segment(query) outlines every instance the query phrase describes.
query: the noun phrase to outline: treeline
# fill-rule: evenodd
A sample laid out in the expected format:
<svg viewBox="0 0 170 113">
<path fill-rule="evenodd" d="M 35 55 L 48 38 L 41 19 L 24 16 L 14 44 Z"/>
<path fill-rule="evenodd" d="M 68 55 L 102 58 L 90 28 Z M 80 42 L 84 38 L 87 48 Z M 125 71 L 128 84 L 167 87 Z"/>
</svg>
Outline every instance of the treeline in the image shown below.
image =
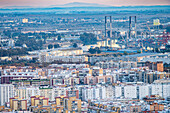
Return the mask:
<svg viewBox="0 0 170 113">
<path fill-rule="evenodd" d="M 97 38 L 94 34 L 90 33 L 85 33 L 80 35 L 80 39 L 82 42 L 82 43 L 86 45 L 95 44 L 97 43 Z"/>
<path fill-rule="evenodd" d="M 5 36 L 9 37 L 13 36 L 11 37 L 17 37 L 15 36 L 22 37 L 26 37 L 33 36 L 37 39 L 42 39 L 40 38 L 45 39 L 52 37 L 61 36 L 59 38 L 62 36 L 64 36 L 64 34 L 58 34 L 51 32 L 53 33 L 46 33 L 42 32 L 38 33 L 34 32 L 35 33 L 28 32 L 30 33 L 21 33 L 21 30 L 4 30 L 3 33 Z"/>
<path fill-rule="evenodd" d="M 101 51 L 99 47 L 95 47 L 97 48 L 90 48 L 89 51 L 91 54 L 97 54 L 101 53 Z"/>
<path fill-rule="evenodd" d="M 18 31 L 8 30 L 4 30 L 3 33 L 6 36 L 11 38 L 11 37 L 15 38 L 13 37 L 18 37 L 18 39 L 16 39 L 15 44 L 15 46 L 19 46 L 22 47 L 24 43 L 25 44 L 26 44 L 28 52 L 29 51 L 42 49 L 43 45 L 44 44 L 46 43 L 46 39 L 52 37 L 58 37 L 58 41 L 59 39 L 60 41 L 63 36 L 63 34 L 58 34 L 51 32 L 53 33 L 42 33 L 44 32 L 38 33 L 25 33 L 25 34 L 20 32 L 18 29 Z"/>
<path fill-rule="evenodd" d="M 40 64 L 34 60 L 28 61 L 30 60 L 13 60 L 11 61 L 1 61 L 0 64 L 2 67 L 11 66 L 22 66 L 20 67 L 28 66 L 32 66 L 34 68 L 39 67 Z"/>
<path fill-rule="evenodd" d="M 167 28 L 166 26 L 166 31 L 170 33 L 170 26 L 168 26 Z"/>
<path fill-rule="evenodd" d="M 45 42 L 42 40 L 38 40 L 35 38 L 34 37 L 20 36 L 17 40 L 15 44 L 15 46 L 23 46 L 23 44 L 26 44 L 28 52 L 29 51 L 42 49 L 42 47 Z"/>
<path fill-rule="evenodd" d="M 28 54 L 27 50 L 28 49 L 24 48 L 19 49 L 21 48 L 17 48 L 13 49 L 7 49 L 9 50 L 0 49 L 0 57 L 9 56 L 19 55 L 23 55 Z"/>
</svg>

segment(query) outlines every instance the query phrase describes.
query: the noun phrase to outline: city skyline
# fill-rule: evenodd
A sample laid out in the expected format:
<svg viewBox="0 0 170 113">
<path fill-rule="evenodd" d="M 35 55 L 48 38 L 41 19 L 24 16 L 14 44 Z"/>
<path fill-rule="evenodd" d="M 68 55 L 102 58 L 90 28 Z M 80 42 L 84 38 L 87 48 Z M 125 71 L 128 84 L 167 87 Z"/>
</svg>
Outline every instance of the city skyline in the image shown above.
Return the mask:
<svg viewBox="0 0 170 113">
<path fill-rule="evenodd" d="M 29 113 L 170 113 L 170 0 L 90 0 L 14 0 L 0 0 L 0 113 L 20 113 L 24 112 Z"/>
<path fill-rule="evenodd" d="M 50 2 L 47 0 L 18 0 L 12 1 L 14 0 L 0 0 L 0 7 L 3 8 L 1 7 L 14 6 L 25 6 L 42 7 L 47 7 L 53 5 L 62 5 L 74 2 L 92 3 L 96 3 L 98 4 L 112 6 L 142 6 L 159 5 L 170 5 L 170 1 L 168 0 L 139 0 L 141 1 L 135 0 L 126 0 L 126 2 L 123 0 L 104 0 L 106 1 L 100 0 L 92 0 L 94 1 L 86 0 L 65 0 L 61 2 L 59 1 L 61 0 L 51 0 Z"/>
</svg>

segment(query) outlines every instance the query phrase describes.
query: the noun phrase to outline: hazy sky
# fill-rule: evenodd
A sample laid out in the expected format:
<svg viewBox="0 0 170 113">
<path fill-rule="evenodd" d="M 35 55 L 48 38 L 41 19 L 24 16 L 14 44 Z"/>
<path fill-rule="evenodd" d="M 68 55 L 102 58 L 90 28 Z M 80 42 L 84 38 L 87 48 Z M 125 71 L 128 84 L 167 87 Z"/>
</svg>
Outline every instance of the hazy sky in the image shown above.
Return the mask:
<svg viewBox="0 0 170 113">
<path fill-rule="evenodd" d="M 72 2 L 78 2 L 95 3 L 108 5 L 117 6 L 127 6 L 132 5 L 130 6 L 139 5 L 170 5 L 170 0 L 0 0 L 0 7 L 9 6 L 46 6 L 55 5 L 59 5 Z"/>
</svg>

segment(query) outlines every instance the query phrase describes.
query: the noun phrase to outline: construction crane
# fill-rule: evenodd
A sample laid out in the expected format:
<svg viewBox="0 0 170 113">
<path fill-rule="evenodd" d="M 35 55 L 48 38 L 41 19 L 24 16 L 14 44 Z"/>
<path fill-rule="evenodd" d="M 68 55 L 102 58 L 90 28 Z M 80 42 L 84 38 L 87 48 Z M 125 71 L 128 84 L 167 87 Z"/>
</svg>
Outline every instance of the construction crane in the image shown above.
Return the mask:
<svg viewBox="0 0 170 113">
<path fill-rule="evenodd" d="M 147 23 L 146 24 L 149 31 L 149 38 L 151 38 L 151 30 Z"/>
</svg>

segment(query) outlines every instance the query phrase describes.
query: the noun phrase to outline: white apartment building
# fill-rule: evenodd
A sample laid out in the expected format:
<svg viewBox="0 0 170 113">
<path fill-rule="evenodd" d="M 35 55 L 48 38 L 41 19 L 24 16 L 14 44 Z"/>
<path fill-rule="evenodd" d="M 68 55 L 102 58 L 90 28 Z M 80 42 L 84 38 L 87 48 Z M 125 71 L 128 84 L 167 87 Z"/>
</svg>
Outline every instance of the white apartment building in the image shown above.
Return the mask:
<svg viewBox="0 0 170 113">
<path fill-rule="evenodd" d="M 40 95 L 40 91 L 38 87 L 31 87 L 26 89 L 27 97 L 28 98 L 30 98 L 32 96 Z"/>
<path fill-rule="evenodd" d="M 68 60 L 66 59 L 71 57 L 67 57 L 65 56 L 69 56 L 82 55 L 83 54 L 83 50 L 79 49 L 75 49 L 73 48 L 71 49 L 64 49 L 48 52 L 41 52 L 39 55 L 39 61 L 42 62 L 46 62 L 59 61 L 59 60 L 61 61 Z M 72 58 L 73 62 L 75 59 L 73 60 Z"/>
<path fill-rule="evenodd" d="M 111 99 L 112 98 L 122 98 L 120 97 L 126 98 L 130 98 L 128 99 L 135 98 L 142 99 L 147 96 L 154 95 L 159 95 L 165 99 L 170 96 L 170 84 L 159 84 L 161 83 L 145 84 L 142 83 L 137 85 L 135 84 L 126 84 L 128 85 L 123 84 L 116 86 L 110 86 L 112 85 L 106 86 L 108 85 L 104 86 L 100 85 L 94 86 L 87 86 L 82 89 L 82 99 L 86 101 L 91 100 Z"/>
<path fill-rule="evenodd" d="M 122 95 L 122 86 L 115 86 L 115 97 L 121 97 Z"/>
<path fill-rule="evenodd" d="M 137 98 L 137 86 L 135 85 L 126 85 L 128 86 L 124 86 L 124 97 L 127 98 Z"/>
<path fill-rule="evenodd" d="M 152 95 L 158 95 L 164 98 L 166 98 L 170 96 L 170 84 L 161 84 L 157 83 L 159 84 L 149 84 L 133 85 L 127 85 L 115 86 L 115 97 L 119 97 L 132 98 L 137 98 L 142 99 L 144 97 Z"/>
<path fill-rule="evenodd" d="M 10 76 L 8 77 L 16 76 L 14 77 L 21 76 L 28 76 L 37 77 L 38 75 L 38 70 L 33 70 L 32 68 L 28 67 L 23 67 L 21 68 L 16 67 L 12 68 L 6 68 L 2 70 L 2 76 Z"/>
<path fill-rule="evenodd" d="M 13 97 L 14 97 L 14 86 L 10 84 L 0 84 L 0 106 L 6 105 L 5 104 L 5 103 L 10 101 L 8 100 Z"/>
<path fill-rule="evenodd" d="M 105 86 L 88 86 L 90 87 L 85 87 L 82 91 L 82 100 L 88 101 L 89 100 L 93 100 L 97 99 L 98 100 L 107 98 L 106 97 L 106 90 Z"/>
<path fill-rule="evenodd" d="M 142 98 L 150 95 L 149 88 L 147 85 L 140 85 L 142 86 L 138 86 L 139 90 L 139 99 L 143 99 Z"/>
<path fill-rule="evenodd" d="M 48 66 L 51 66 L 49 67 L 58 68 L 68 68 L 72 69 L 76 68 L 76 69 L 89 67 L 89 65 L 87 64 L 52 64 Z"/>
<path fill-rule="evenodd" d="M 170 84 L 152 84 L 150 85 L 151 89 L 152 95 L 158 95 L 164 98 L 166 98 L 170 96 Z"/>
<path fill-rule="evenodd" d="M 31 95 L 32 96 L 40 95 L 40 91 L 38 87 L 27 87 L 29 88 L 25 87 L 20 87 L 16 89 L 15 90 L 15 96 L 25 99 L 30 99 Z"/>
<path fill-rule="evenodd" d="M 170 85 L 166 84 L 162 86 L 163 88 L 163 93 L 162 97 L 167 98 L 169 95 L 170 97 Z"/>
<path fill-rule="evenodd" d="M 156 55 L 146 56 L 139 60 L 143 62 L 149 61 L 154 62 L 160 61 L 164 61 L 162 62 L 165 63 L 169 64 L 170 62 L 169 58 L 170 60 L 170 53 L 166 53 L 164 54 L 160 54 Z"/>
<path fill-rule="evenodd" d="M 162 96 L 163 92 L 162 91 L 162 85 L 160 84 L 152 84 L 150 85 L 151 89 L 152 93 L 151 91 L 152 95 L 158 95 Z"/>
<path fill-rule="evenodd" d="M 44 96 L 45 98 L 49 98 L 50 101 L 54 101 L 55 99 L 54 95 L 54 91 L 53 88 L 50 88 L 46 87 L 48 88 L 39 88 L 40 92 L 40 96 Z"/>
<path fill-rule="evenodd" d="M 87 62 L 88 61 L 88 57 L 84 56 L 54 56 L 42 55 L 39 57 L 39 61 L 42 62 L 51 62 L 55 61 L 68 62 L 75 62 L 73 63 L 80 62 Z"/>
<path fill-rule="evenodd" d="M 110 68 L 112 68 L 123 69 L 121 68 L 126 69 L 136 68 L 137 66 L 137 62 L 123 61 L 115 60 L 116 58 L 113 60 L 111 60 L 107 61 L 109 60 L 102 61 L 98 60 L 101 62 L 97 62 L 95 65 L 101 68 L 105 69 Z"/>
<path fill-rule="evenodd" d="M 87 88 L 87 87 L 83 89 L 82 94 L 82 100 L 85 100 L 86 101 L 95 99 L 99 98 L 99 89 L 95 89 L 92 87 Z"/>
<path fill-rule="evenodd" d="M 111 85 L 107 86 L 106 87 L 106 98 L 114 98 L 115 94 L 115 90 L 113 86 Z"/>
<path fill-rule="evenodd" d="M 66 92 L 67 88 L 63 87 L 57 87 L 53 88 L 54 93 L 54 97 L 66 96 Z"/>
</svg>

